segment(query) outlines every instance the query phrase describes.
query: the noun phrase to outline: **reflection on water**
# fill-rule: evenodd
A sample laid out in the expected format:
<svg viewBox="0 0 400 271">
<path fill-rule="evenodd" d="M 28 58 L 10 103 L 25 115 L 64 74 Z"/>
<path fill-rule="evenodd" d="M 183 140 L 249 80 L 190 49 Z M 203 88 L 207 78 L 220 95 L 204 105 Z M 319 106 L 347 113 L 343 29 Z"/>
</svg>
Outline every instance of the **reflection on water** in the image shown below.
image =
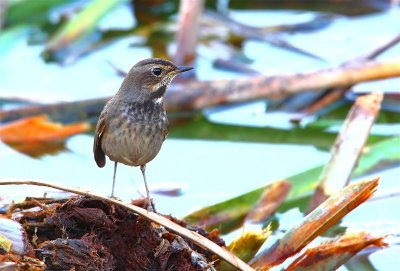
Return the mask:
<svg viewBox="0 0 400 271">
<path fill-rule="evenodd" d="M 47 154 L 52 154 L 54 155 L 59 153 L 60 152 L 65 150 L 65 143 L 63 142 L 48 142 L 44 143 L 40 143 L 12 144 L 8 145 L 13 148 L 15 150 L 19 152 L 27 155 L 34 158 L 39 158 Z"/>
</svg>

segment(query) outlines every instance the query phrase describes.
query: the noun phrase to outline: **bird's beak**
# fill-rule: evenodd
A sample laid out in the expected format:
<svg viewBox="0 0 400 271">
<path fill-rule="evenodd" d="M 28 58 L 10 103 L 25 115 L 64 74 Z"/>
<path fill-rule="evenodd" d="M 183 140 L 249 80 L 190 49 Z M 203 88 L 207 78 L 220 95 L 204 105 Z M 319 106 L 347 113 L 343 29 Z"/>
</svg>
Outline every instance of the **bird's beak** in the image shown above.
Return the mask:
<svg viewBox="0 0 400 271">
<path fill-rule="evenodd" d="M 180 73 L 188 71 L 193 69 L 193 67 L 185 66 L 181 66 L 177 67 L 177 72 Z"/>
</svg>

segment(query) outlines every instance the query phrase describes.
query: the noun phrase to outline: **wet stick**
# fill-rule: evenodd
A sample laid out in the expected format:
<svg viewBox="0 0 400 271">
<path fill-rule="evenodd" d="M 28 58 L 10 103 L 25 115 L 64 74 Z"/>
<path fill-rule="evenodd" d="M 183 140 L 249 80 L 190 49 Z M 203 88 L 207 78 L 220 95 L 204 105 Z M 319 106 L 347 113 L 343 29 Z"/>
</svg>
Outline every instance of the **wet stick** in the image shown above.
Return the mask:
<svg viewBox="0 0 400 271">
<path fill-rule="evenodd" d="M 348 114 L 340 132 L 331 150 L 331 156 L 320 177 L 320 183 L 316 190 L 314 195 L 310 202 L 309 211 L 314 209 L 330 196 L 337 194 L 349 182 L 354 170 L 357 165 L 370 131 L 379 112 L 384 93 L 373 93 L 361 96 L 356 99 L 355 103 Z"/>
<path fill-rule="evenodd" d="M 390 61 L 370 61 L 363 63 L 358 63 L 348 67 L 341 66 L 334 68 L 326 69 L 308 73 L 303 73 L 272 76 L 256 76 L 231 80 L 200 81 L 193 81 L 182 84 L 172 84 L 169 91 L 164 96 L 165 105 L 168 112 L 177 112 L 198 110 L 208 107 L 222 104 L 235 103 L 267 98 L 272 99 L 277 99 L 286 97 L 295 94 L 307 91 L 321 91 L 328 88 L 343 87 L 366 81 L 370 81 L 400 76 L 400 59 L 394 59 Z M 62 102 L 57 104 L 32 106 L 19 109 L 6 110 L 0 111 L 0 120 L 5 121 L 9 121 L 21 117 L 36 115 L 41 113 L 48 114 L 52 117 L 56 115 L 60 117 L 69 114 L 71 120 L 79 119 L 85 116 L 97 115 L 110 97 L 90 100 L 71 102 Z"/>
</svg>

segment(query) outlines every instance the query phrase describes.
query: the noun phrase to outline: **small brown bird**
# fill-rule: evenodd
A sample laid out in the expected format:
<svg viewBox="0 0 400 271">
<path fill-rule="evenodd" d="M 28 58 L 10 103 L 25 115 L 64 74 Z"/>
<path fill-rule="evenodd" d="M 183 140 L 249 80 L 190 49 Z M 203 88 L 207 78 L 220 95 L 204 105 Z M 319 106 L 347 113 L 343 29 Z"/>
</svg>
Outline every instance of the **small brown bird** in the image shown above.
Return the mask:
<svg viewBox="0 0 400 271">
<path fill-rule="evenodd" d="M 118 162 L 131 166 L 140 166 L 144 181 L 148 200 L 150 201 L 149 192 L 146 180 L 145 172 L 146 164 L 155 158 L 159 151 L 168 133 L 168 122 L 163 103 L 163 96 L 172 80 L 177 74 L 193 69 L 190 67 L 178 67 L 171 62 L 166 60 L 154 58 L 150 58 L 141 61 L 134 65 L 125 78 L 118 92 L 105 106 L 99 117 L 95 133 L 93 150 L 96 163 L 100 167 L 104 167 L 106 162 L 105 155 L 115 162 L 111 196 L 114 197 L 114 191 L 116 172 Z"/>
</svg>

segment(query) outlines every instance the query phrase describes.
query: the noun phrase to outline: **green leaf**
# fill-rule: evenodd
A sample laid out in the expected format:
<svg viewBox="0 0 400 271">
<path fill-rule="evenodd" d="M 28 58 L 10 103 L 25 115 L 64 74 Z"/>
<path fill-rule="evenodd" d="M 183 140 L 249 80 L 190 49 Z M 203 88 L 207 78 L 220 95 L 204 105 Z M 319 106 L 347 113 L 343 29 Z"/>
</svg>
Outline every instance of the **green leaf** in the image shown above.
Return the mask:
<svg viewBox="0 0 400 271">
<path fill-rule="evenodd" d="M 318 129 L 323 130 L 321 129 L 326 129 L 333 126 L 341 126 L 343 123 L 346 116 L 350 109 L 352 104 L 345 104 L 336 108 L 332 111 L 324 115 L 319 117 L 317 120 L 312 122 L 307 125 L 308 128 Z M 374 123 L 381 124 L 400 123 L 400 114 L 397 112 L 389 111 L 382 108 L 379 113 Z"/>
<path fill-rule="evenodd" d="M 310 129 L 296 128 L 288 130 L 284 130 L 265 127 L 249 127 L 236 125 L 220 124 L 211 122 L 201 116 L 197 116 L 188 122 L 180 124 L 176 124 L 170 129 L 169 137 L 176 138 L 188 138 L 203 139 L 236 141 L 255 142 L 282 143 L 302 144 L 313 145 L 319 148 L 328 149 L 333 144 L 336 134 L 324 132 L 314 129 Z M 382 139 L 382 137 L 370 137 L 372 142 L 377 141 Z"/>
<path fill-rule="evenodd" d="M 44 54 L 45 60 L 63 60 L 69 54 L 72 47 L 67 50 L 73 43 L 90 35 L 95 29 L 100 19 L 115 7 L 120 4 L 126 2 L 126 0 L 116 0 L 112 1 L 94 0 L 89 3 L 86 7 L 70 20 L 64 23 L 61 28 L 49 40 Z"/>
<path fill-rule="evenodd" d="M 269 186 L 267 185 L 231 199 L 209 206 L 189 214 L 186 218 L 190 223 L 195 224 L 200 222 L 208 229 L 219 228 L 223 234 L 229 232 L 241 226 L 246 215 L 256 204 L 263 192 Z M 384 140 L 369 147 L 367 152 L 361 156 L 358 167 L 352 177 L 358 177 L 363 175 L 374 169 L 384 161 L 386 166 L 395 164 L 400 162 L 400 137 L 395 137 Z M 292 188 L 286 200 L 278 210 L 279 212 L 283 212 L 294 207 L 298 207 L 304 211 L 309 201 L 311 196 L 318 184 L 318 179 L 323 169 L 322 165 L 285 179 L 292 184 Z"/>
<path fill-rule="evenodd" d="M 22 0 L 20 1 L 11 1 L 6 15 L 5 22 L 6 27 L 13 26 L 19 24 L 41 24 L 47 22 L 48 20 L 49 11 L 57 6 L 71 2 L 70 0 L 39 0 L 35 1 L 29 0 Z"/>
</svg>

